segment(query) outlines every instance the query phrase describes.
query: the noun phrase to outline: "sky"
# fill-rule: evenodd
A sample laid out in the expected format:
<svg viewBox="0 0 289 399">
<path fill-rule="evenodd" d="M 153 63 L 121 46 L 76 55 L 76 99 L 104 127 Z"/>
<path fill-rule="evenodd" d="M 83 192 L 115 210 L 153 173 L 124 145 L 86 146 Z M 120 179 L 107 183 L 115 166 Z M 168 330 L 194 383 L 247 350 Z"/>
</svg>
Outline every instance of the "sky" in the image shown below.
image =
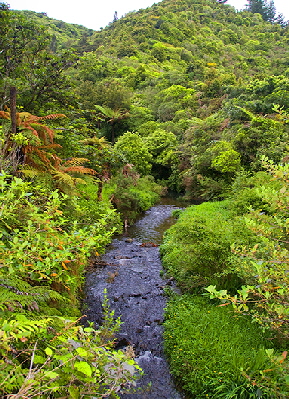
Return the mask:
<svg viewBox="0 0 289 399">
<path fill-rule="evenodd" d="M 75 2 L 68 0 L 1 0 L 9 4 L 11 9 L 20 10 L 28 10 L 47 13 L 48 17 L 61 20 L 65 22 L 79 24 L 91 29 L 98 30 L 102 27 L 104 28 L 108 23 L 112 21 L 116 10 L 119 18 L 120 17 L 131 11 L 136 11 L 142 8 L 146 8 L 161 1 L 155 0 L 83 0 Z M 289 1 L 285 0 L 273 0 L 278 13 L 283 13 L 285 20 L 289 20 Z M 246 0 L 228 0 L 227 4 L 234 6 L 237 10 L 245 8 Z"/>
</svg>

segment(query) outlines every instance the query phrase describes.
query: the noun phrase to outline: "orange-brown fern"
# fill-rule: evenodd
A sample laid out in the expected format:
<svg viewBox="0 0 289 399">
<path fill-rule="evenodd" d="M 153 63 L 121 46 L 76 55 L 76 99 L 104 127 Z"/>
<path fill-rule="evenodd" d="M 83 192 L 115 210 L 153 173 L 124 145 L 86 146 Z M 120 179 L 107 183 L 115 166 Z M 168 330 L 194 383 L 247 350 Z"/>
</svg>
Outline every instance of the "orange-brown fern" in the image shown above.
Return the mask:
<svg viewBox="0 0 289 399">
<path fill-rule="evenodd" d="M 30 131 L 39 141 L 33 143 L 30 139 L 28 144 L 22 144 L 21 149 L 24 156 L 22 164 L 21 172 L 29 175 L 33 170 L 37 173 L 47 173 L 51 175 L 59 188 L 63 191 L 68 187 L 70 190 L 74 188 L 79 178 L 72 175 L 87 174 L 94 175 L 97 173 L 92 169 L 82 165 L 90 160 L 84 158 L 74 158 L 64 161 L 57 155 L 49 150 L 51 150 L 62 147 L 54 142 L 54 131 L 49 127 L 39 122 L 42 121 L 65 117 L 65 114 L 50 114 L 45 116 L 39 117 L 26 112 L 21 112 L 16 114 L 16 123 L 19 131 L 23 132 Z M 2 118 L 10 120 L 10 110 L 6 111 L 0 111 L 0 118 Z"/>
</svg>

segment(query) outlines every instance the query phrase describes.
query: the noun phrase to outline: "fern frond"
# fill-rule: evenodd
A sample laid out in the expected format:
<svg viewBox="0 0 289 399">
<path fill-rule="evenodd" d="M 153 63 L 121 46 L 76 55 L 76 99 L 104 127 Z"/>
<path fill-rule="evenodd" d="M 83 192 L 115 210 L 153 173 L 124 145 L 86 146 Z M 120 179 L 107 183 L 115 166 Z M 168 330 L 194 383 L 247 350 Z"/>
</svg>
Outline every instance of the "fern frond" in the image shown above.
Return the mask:
<svg viewBox="0 0 289 399">
<path fill-rule="evenodd" d="M 35 122 L 33 123 L 30 122 L 30 126 L 36 130 L 39 137 L 42 141 L 45 144 L 49 143 L 47 142 L 53 143 L 54 135 L 54 131 L 48 127 Z"/>
<path fill-rule="evenodd" d="M 74 178 L 68 174 L 62 171 L 56 170 L 54 170 L 51 172 L 55 180 L 62 185 L 69 186 L 67 187 L 73 188 L 75 187 Z"/>
<path fill-rule="evenodd" d="M 1 275 L 0 280 L 0 310 L 5 311 L 14 311 L 16 308 L 30 311 L 34 311 L 38 312 L 40 305 L 50 300 L 63 301 L 63 297 L 59 293 L 44 286 L 32 286 L 27 282 L 16 276 L 5 276 Z"/>
<path fill-rule="evenodd" d="M 21 127 L 26 130 L 28 130 L 32 132 L 32 134 L 38 138 L 40 138 L 38 134 L 37 130 L 36 130 L 31 126 L 28 124 L 29 125 L 23 124 Z"/>
<path fill-rule="evenodd" d="M 41 174 L 43 174 L 43 171 L 40 171 L 40 170 L 29 165 L 24 165 L 26 166 L 21 167 L 19 171 L 24 175 L 27 177 L 32 178 L 33 178 L 40 175 Z"/>
<path fill-rule="evenodd" d="M 52 167 L 51 162 L 49 158 L 50 154 L 44 151 L 40 150 L 36 147 L 29 146 L 25 146 L 23 150 L 23 151 L 25 155 L 25 164 L 31 165 L 32 166 L 38 169 L 43 170 L 43 169 L 48 170 Z"/>
<path fill-rule="evenodd" d="M 0 118 L 5 119 L 10 119 L 10 113 L 5 111 L 0 111 Z"/>
<path fill-rule="evenodd" d="M 63 192 L 68 195 L 78 195 L 78 192 L 75 185 L 75 179 L 67 173 L 58 170 L 54 170 L 50 172 L 54 179 L 58 188 Z"/>
<path fill-rule="evenodd" d="M 74 180 L 76 185 L 77 184 L 87 184 L 87 183 L 84 179 L 80 178 L 76 178 Z"/>
<path fill-rule="evenodd" d="M 86 162 L 89 162 L 89 159 L 85 158 L 72 158 L 68 160 L 63 164 L 66 165 L 81 165 Z"/>
<path fill-rule="evenodd" d="M 82 174 L 89 174 L 93 175 L 97 173 L 93 170 L 94 169 L 84 167 L 80 165 L 78 166 L 61 167 L 64 172 L 70 172 Z"/>
<path fill-rule="evenodd" d="M 64 114 L 51 114 L 41 117 L 36 117 L 37 119 L 35 120 L 42 120 L 51 119 L 64 118 L 68 117 Z"/>
</svg>

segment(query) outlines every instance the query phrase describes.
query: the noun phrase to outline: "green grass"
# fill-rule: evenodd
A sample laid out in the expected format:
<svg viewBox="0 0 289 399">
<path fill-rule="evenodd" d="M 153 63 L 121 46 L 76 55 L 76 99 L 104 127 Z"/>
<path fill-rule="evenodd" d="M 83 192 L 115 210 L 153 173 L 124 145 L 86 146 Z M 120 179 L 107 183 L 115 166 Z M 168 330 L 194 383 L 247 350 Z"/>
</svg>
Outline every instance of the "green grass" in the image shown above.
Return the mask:
<svg viewBox="0 0 289 399">
<path fill-rule="evenodd" d="M 188 398 L 233 399 L 263 399 L 285 397 L 275 395 L 274 385 L 280 376 L 276 373 L 263 371 L 274 368 L 267 354 L 266 348 L 271 348 L 271 343 L 256 324 L 252 324 L 251 320 L 242 316 L 237 317 L 229 307 L 219 307 L 200 296 L 185 295 L 180 297 L 173 298 L 168 304 L 166 311 L 165 332 L 165 349 L 170 365 L 172 373 L 176 378 L 180 387 L 187 392 Z M 265 376 L 262 381 L 262 372 Z"/>
</svg>

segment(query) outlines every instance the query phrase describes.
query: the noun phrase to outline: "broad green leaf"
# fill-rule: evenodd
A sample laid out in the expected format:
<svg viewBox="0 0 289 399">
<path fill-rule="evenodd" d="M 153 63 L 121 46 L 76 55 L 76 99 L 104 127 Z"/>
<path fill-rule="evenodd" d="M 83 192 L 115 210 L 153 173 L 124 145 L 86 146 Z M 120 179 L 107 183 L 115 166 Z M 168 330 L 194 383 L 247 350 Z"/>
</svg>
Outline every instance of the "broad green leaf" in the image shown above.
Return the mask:
<svg viewBox="0 0 289 399">
<path fill-rule="evenodd" d="M 53 350 L 52 352 L 51 348 L 47 347 L 45 350 L 45 353 L 49 356 L 51 357 L 53 354 Z"/>
<path fill-rule="evenodd" d="M 83 349 L 85 348 L 80 347 L 79 346 L 76 350 L 79 355 L 83 357 L 86 357 L 88 354 L 87 350 Z"/>
<path fill-rule="evenodd" d="M 70 386 L 68 390 L 71 398 L 74 399 L 78 399 L 79 397 L 79 389 L 75 387 L 71 386 Z"/>
<path fill-rule="evenodd" d="M 92 371 L 91 367 L 88 363 L 83 361 L 79 361 L 74 364 L 74 366 L 76 369 L 89 377 L 91 377 L 92 373 Z"/>
<path fill-rule="evenodd" d="M 51 379 L 55 379 L 59 376 L 56 372 L 52 371 L 47 371 L 45 374 L 45 376 Z"/>
</svg>

